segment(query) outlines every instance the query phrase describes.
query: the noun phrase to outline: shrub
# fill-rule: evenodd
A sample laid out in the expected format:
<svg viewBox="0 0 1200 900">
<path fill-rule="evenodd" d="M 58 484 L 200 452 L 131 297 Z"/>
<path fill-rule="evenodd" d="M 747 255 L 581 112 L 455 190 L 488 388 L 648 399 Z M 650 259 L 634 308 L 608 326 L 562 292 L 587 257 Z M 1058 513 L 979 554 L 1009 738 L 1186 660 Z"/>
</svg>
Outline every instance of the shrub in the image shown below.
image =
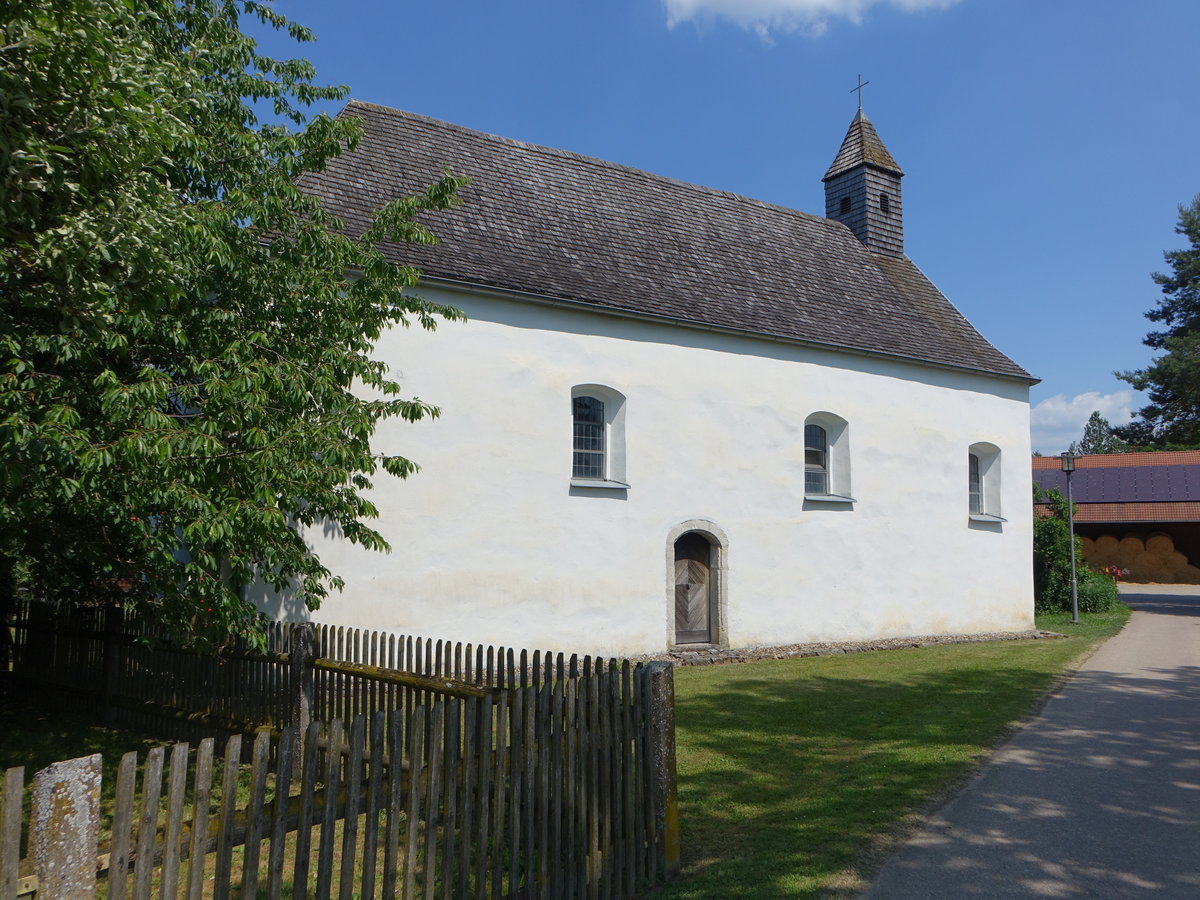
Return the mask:
<svg viewBox="0 0 1200 900">
<path fill-rule="evenodd" d="M 1071 607 L 1071 552 L 1076 553 L 1076 572 L 1078 584 L 1078 607 L 1080 612 L 1101 612 L 1112 608 L 1120 601 L 1116 585 L 1106 576 L 1088 569 L 1079 556 L 1078 540 L 1073 538 L 1069 531 L 1067 499 L 1057 490 L 1044 490 L 1034 485 L 1033 503 L 1046 507 L 1047 515 L 1035 514 L 1033 543 L 1035 607 L 1038 612 L 1069 611 Z"/>
<path fill-rule="evenodd" d="M 1104 612 L 1115 608 L 1120 602 L 1119 592 L 1116 584 L 1110 576 L 1081 566 L 1077 571 L 1078 583 L 1078 607 L 1080 612 Z M 1068 587 L 1067 609 L 1070 604 Z"/>
</svg>

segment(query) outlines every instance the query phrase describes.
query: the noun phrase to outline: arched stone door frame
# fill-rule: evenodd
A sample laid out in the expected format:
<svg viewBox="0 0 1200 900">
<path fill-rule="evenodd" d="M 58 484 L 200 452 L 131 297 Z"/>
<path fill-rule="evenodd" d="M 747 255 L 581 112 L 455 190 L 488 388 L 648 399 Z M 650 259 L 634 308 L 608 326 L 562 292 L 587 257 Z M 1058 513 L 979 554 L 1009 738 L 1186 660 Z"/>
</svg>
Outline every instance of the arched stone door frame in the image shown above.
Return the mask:
<svg viewBox="0 0 1200 900">
<path fill-rule="evenodd" d="M 713 522 L 703 519 L 691 519 L 679 523 L 668 532 L 665 550 L 666 568 L 666 628 L 667 646 L 672 648 L 698 646 L 690 643 L 678 644 L 676 636 L 676 544 L 682 536 L 696 534 L 707 540 L 711 550 L 709 566 L 710 578 L 710 637 L 707 646 L 729 647 L 727 619 L 728 552 L 729 542 L 723 530 Z"/>
</svg>

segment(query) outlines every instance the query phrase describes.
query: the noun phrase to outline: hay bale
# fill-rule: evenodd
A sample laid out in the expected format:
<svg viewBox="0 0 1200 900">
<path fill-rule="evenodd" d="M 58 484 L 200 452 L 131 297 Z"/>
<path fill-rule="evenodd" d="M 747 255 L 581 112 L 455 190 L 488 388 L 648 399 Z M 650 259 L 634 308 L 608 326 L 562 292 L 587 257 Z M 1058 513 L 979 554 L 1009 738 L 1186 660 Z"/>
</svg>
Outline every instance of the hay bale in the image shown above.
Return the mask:
<svg viewBox="0 0 1200 900">
<path fill-rule="evenodd" d="M 1190 564 L 1177 572 L 1175 576 L 1177 583 L 1192 584 L 1200 584 L 1200 569 Z"/>
<path fill-rule="evenodd" d="M 1175 546 L 1172 538 L 1167 534 L 1160 532 L 1156 532 L 1147 536 L 1145 543 L 1145 547 L 1147 551 L 1161 556 L 1165 556 L 1175 551 Z"/>
<path fill-rule="evenodd" d="M 1156 580 L 1160 575 L 1161 568 L 1159 558 L 1147 553 L 1143 550 L 1139 552 L 1122 554 L 1120 565 L 1129 570 L 1128 580 L 1139 582 L 1151 582 Z"/>
<path fill-rule="evenodd" d="M 1078 541 L 1080 552 L 1083 558 L 1088 561 L 1095 551 L 1095 543 L 1093 539 L 1086 537 L 1079 537 Z"/>
<path fill-rule="evenodd" d="M 1114 535 L 1106 534 L 1095 539 L 1094 544 L 1096 553 L 1110 555 L 1114 554 L 1118 549 L 1119 545 L 1119 541 Z"/>
<path fill-rule="evenodd" d="M 1119 540 L 1119 554 L 1121 558 L 1128 558 L 1140 554 L 1145 553 L 1146 547 L 1144 542 L 1140 536 L 1129 534 Z"/>
<path fill-rule="evenodd" d="M 1173 551 L 1167 554 L 1156 554 L 1161 561 L 1161 565 L 1164 572 L 1173 580 L 1177 577 L 1179 573 L 1187 567 L 1189 562 L 1187 557 L 1184 554 L 1177 551 Z"/>
</svg>

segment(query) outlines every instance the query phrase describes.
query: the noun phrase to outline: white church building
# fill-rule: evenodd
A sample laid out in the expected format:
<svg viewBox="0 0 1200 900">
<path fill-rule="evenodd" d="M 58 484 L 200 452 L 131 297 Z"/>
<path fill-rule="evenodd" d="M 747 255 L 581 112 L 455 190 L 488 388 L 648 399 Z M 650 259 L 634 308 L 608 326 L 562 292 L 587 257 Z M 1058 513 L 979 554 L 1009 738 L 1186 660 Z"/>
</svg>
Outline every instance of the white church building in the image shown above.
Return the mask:
<svg viewBox="0 0 1200 900">
<path fill-rule="evenodd" d="M 380 204 L 434 182 L 445 168 L 470 178 L 461 207 L 436 217 L 437 247 L 396 246 L 394 259 L 423 269 L 422 296 L 464 310 L 467 322 L 391 331 L 376 348 L 408 393 L 442 408 L 437 420 L 385 423 L 375 438 L 380 451 L 413 458 L 422 471 L 404 482 L 381 474 L 372 497 L 382 513 L 375 526 L 393 546 L 390 554 L 372 553 L 318 530 L 308 535 L 318 554 L 347 584 L 311 616 L 320 621 L 479 643 L 609 654 L 657 653 L 683 646 L 739 647 L 924 635 L 1023 630 L 1032 627 L 1029 389 L 1036 379 L 985 340 L 903 253 L 902 172 L 860 110 L 827 173 L 825 218 L 376 105 L 352 101 L 342 114 L 362 120 L 362 144 L 304 182 L 351 230 L 364 228 Z M 308 616 L 276 599 L 267 609 L 285 618 Z"/>
</svg>

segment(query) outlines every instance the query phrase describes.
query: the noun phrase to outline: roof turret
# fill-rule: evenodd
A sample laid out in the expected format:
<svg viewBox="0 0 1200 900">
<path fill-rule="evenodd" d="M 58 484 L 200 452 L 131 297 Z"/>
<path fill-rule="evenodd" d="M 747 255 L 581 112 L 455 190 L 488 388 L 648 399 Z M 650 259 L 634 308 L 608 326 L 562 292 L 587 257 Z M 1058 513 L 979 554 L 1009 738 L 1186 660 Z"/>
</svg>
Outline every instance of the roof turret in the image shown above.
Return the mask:
<svg viewBox="0 0 1200 900">
<path fill-rule="evenodd" d="M 900 176 L 904 174 L 883 143 L 871 122 L 860 107 L 848 130 L 837 155 L 822 180 L 827 181 L 860 165 L 870 165 Z"/>
</svg>

